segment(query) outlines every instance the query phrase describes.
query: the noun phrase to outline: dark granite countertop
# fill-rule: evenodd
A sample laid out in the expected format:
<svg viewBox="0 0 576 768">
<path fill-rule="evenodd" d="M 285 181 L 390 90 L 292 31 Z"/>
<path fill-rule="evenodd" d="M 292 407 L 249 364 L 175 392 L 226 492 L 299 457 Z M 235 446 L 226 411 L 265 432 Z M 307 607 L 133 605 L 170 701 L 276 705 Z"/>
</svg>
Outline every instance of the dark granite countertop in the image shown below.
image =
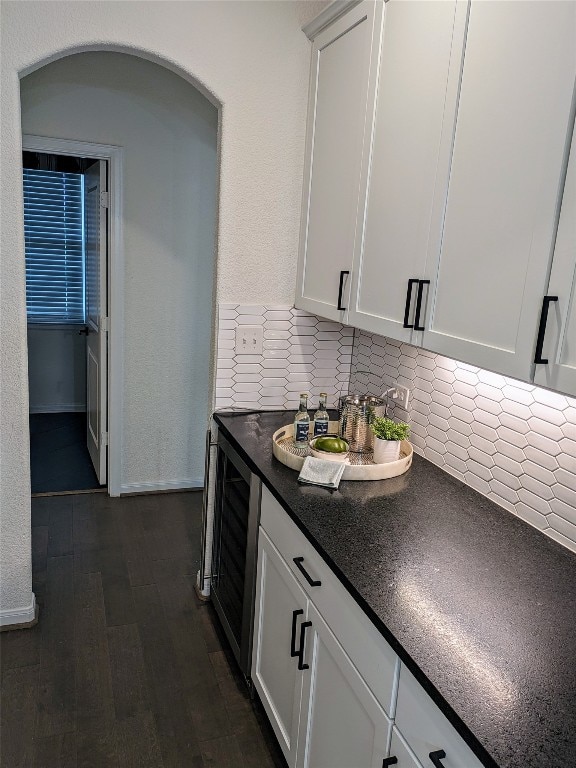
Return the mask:
<svg viewBox="0 0 576 768">
<path fill-rule="evenodd" d="M 415 456 L 411 469 L 399 478 L 373 482 L 342 482 L 338 491 L 298 485 L 296 474 L 272 457 L 271 433 L 293 419 L 293 412 L 265 412 L 257 414 L 215 414 L 220 428 L 339 577 L 341 581 L 486 766 L 505 768 L 576 768 L 576 556 L 421 457 Z"/>
</svg>

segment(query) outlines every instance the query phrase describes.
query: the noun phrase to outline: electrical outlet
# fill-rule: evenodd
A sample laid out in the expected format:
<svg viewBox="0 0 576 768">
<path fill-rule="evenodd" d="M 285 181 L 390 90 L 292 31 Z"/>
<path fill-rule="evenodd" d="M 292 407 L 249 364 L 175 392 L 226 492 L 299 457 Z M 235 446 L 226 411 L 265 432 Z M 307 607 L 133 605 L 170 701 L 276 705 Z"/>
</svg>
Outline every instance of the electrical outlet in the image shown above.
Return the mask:
<svg viewBox="0 0 576 768">
<path fill-rule="evenodd" d="M 402 409 L 407 411 L 410 399 L 410 390 L 406 387 L 396 385 L 390 392 L 390 397 L 394 403 L 398 405 Z"/>
<path fill-rule="evenodd" d="M 253 326 L 238 326 L 236 330 L 236 339 L 235 350 L 236 354 L 262 354 L 263 348 L 263 328 L 261 325 Z"/>
</svg>

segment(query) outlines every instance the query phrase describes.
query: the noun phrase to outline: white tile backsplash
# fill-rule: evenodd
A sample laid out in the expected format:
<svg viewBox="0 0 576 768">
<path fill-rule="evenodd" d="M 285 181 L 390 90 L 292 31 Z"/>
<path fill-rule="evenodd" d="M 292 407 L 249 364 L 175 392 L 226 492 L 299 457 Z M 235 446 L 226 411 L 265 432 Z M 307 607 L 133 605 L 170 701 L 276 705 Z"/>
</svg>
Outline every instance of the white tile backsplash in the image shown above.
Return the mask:
<svg viewBox="0 0 576 768">
<path fill-rule="evenodd" d="M 216 408 L 239 407 L 254 409 L 296 409 L 300 392 L 308 391 L 311 411 L 316 408 L 320 391 L 327 391 L 329 406 L 334 407 L 340 394 L 350 391 L 378 395 L 396 383 L 410 388 L 412 396 L 409 412 L 391 407 L 393 415 L 411 423 L 411 438 L 415 451 L 576 553 L 576 400 L 408 345 L 334 323 L 289 306 L 250 306 L 223 304 L 219 306 Z M 237 326 L 263 324 L 264 339 L 262 355 L 235 354 L 235 334 Z"/>
<path fill-rule="evenodd" d="M 221 303 L 218 315 L 218 351 L 217 355 L 216 408 L 239 407 L 266 409 L 298 408 L 299 392 L 308 392 L 310 409 L 316 410 L 319 392 L 328 392 L 328 406 L 334 407 L 340 394 L 347 392 L 353 344 L 353 329 L 336 323 L 330 322 L 289 306 L 247 306 Z M 235 354 L 235 334 L 237 326 L 263 324 L 263 350 L 261 355 Z"/>
<path fill-rule="evenodd" d="M 379 395 L 395 383 L 409 387 L 413 395 L 409 413 L 393 406 L 390 413 L 412 424 L 411 440 L 417 452 L 576 553 L 576 400 L 571 398 L 465 364 L 392 340 L 357 330 L 355 334 L 350 384 L 350 391 Z"/>
</svg>

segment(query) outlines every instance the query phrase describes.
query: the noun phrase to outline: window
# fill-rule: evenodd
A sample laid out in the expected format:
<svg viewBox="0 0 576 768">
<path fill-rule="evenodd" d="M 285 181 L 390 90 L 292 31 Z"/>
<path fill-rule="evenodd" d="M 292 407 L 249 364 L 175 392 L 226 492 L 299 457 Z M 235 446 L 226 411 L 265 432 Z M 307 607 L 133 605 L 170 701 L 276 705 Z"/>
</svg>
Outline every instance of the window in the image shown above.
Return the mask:
<svg viewBox="0 0 576 768">
<path fill-rule="evenodd" d="M 83 174 L 43 170 L 34 170 L 25 168 L 23 172 L 27 310 L 29 323 L 70 323 L 85 324 L 84 252 L 83 237 Z"/>
</svg>

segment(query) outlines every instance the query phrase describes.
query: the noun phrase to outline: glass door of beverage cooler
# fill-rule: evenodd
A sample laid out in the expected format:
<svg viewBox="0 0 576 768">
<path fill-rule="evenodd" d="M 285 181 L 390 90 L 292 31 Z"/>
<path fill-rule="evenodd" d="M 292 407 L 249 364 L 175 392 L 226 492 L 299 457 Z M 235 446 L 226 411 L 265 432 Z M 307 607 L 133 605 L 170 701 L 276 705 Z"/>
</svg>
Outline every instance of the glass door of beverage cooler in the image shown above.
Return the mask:
<svg viewBox="0 0 576 768">
<path fill-rule="evenodd" d="M 216 477 L 215 512 L 211 594 L 214 606 L 237 659 L 246 677 L 250 677 L 251 637 L 256 573 L 257 537 L 260 503 L 260 480 L 253 475 L 237 453 L 220 434 L 218 439 Z"/>
</svg>

